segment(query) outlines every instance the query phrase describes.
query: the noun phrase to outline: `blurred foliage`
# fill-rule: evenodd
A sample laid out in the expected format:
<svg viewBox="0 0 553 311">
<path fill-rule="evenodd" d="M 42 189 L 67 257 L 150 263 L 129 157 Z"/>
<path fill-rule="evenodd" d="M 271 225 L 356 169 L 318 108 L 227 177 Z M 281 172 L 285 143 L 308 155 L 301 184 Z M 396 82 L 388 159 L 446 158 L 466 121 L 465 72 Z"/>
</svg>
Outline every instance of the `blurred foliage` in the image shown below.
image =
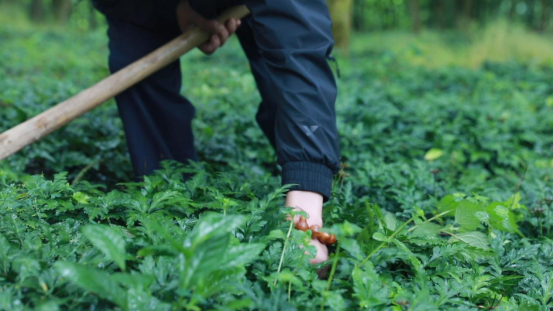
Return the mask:
<svg viewBox="0 0 553 311">
<path fill-rule="evenodd" d="M 425 31 L 416 36 L 406 31 L 397 31 L 375 32 L 357 35 L 357 39 L 351 47 L 352 52 L 369 56 L 376 51 L 380 53 L 390 53 L 410 63 L 435 68 L 446 66 L 458 66 L 478 69 L 488 61 L 499 62 L 506 62 L 510 61 L 521 62 L 531 65 L 553 65 L 553 36 L 540 34 L 529 30 L 519 25 L 509 23 L 503 20 L 490 23 L 482 27 L 472 25 L 468 31 L 456 31 L 452 30 L 440 31 Z"/>
<path fill-rule="evenodd" d="M 513 23 L 520 23 L 529 28 L 543 31 L 552 29 L 551 18 L 553 10 L 553 0 L 548 0 L 355 0 L 353 14 L 354 18 L 353 22 L 356 30 L 370 30 L 403 29 L 416 28 L 417 23 L 426 28 L 437 28 L 441 29 L 464 28 L 473 23 L 484 25 L 497 19 L 505 19 Z"/>
<path fill-rule="evenodd" d="M 356 31 L 371 31 L 397 29 L 414 29 L 418 27 L 444 29 L 465 28 L 472 23 L 483 25 L 498 19 L 507 20 L 512 23 L 520 23 L 530 29 L 545 31 L 552 29 L 553 0 L 327 0 L 331 9 L 331 13 L 336 16 L 336 21 L 341 25 L 343 20 L 351 20 Z M 9 8 L 15 14 L 21 13 L 37 23 L 47 23 L 51 22 L 68 23 L 80 29 L 94 28 L 100 23 L 99 14 L 93 10 L 90 0 L 0 0 L 0 5 L 4 11 Z M 343 30 L 350 26 L 340 26 Z"/>
</svg>

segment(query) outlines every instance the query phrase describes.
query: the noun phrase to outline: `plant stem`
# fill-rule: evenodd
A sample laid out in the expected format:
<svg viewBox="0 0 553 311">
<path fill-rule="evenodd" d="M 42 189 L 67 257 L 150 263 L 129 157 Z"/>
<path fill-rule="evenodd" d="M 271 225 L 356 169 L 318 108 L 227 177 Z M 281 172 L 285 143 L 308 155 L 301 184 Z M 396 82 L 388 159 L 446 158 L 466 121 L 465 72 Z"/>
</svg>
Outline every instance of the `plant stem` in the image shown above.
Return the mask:
<svg viewBox="0 0 553 311">
<path fill-rule="evenodd" d="M 425 221 L 418 225 L 416 225 L 407 230 L 407 232 L 411 232 L 416 228 L 422 224 L 431 222 L 432 221 L 438 218 L 440 218 L 448 213 L 453 211 L 453 209 L 451 210 L 449 210 L 436 215 L 429 219 Z"/>
<path fill-rule="evenodd" d="M 377 248 L 376 248 L 361 262 L 355 266 L 357 268 L 361 266 L 367 261 L 377 252 L 384 247 L 384 245 L 389 243 L 392 239 L 410 223 L 415 220 L 413 219 L 415 218 L 411 218 L 390 235 L 386 241 L 379 244 Z"/>
<path fill-rule="evenodd" d="M 301 262 L 302 264 L 303 258 L 304 258 L 306 253 L 304 252 L 298 263 L 298 264 L 294 270 L 293 273 L 294 277 L 299 269 Z M 291 291 L 292 283 L 293 282 L 289 281 L 288 292 L 288 301 L 292 300 L 291 299 Z"/>
<path fill-rule="evenodd" d="M 290 221 L 290 225 L 284 245 L 279 264 L 277 271 L 277 274 L 280 273 L 284 259 L 286 249 L 289 239 L 293 226 L 293 217 Z M 274 284 L 275 286 L 277 283 L 277 279 L 275 279 Z"/>
<path fill-rule="evenodd" d="M 330 274 L 325 292 L 323 294 L 323 299 L 320 310 L 324 310 L 324 308 L 326 301 L 326 294 L 330 289 L 333 279 L 337 266 L 340 254 L 340 242 L 338 242 L 337 247 L 336 254 L 335 254 Z"/>
<path fill-rule="evenodd" d="M 91 168 L 95 165 L 100 162 L 100 156 L 90 163 L 80 171 L 71 184 L 73 186 L 77 184 Z"/>
<path fill-rule="evenodd" d="M 337 248 L 330 274 L 327 284 L 326 292 L 327 291 L 329 291 L 331 286 L 332 281 L 335 273 L 339 257 L 341 248 L 340 242 L 337 243 Z"/>
</svg>

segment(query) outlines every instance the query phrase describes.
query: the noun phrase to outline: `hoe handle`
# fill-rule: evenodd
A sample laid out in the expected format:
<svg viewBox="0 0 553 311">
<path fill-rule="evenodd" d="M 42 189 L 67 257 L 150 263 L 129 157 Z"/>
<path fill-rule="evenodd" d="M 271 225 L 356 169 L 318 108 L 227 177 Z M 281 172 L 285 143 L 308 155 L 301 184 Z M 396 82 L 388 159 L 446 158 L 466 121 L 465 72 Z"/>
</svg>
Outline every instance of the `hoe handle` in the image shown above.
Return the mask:
<svg viewBox="0 0 553 311">
<path fill-rule="evenodd" d="M 0 161 L 17 152 L 24 147 L 33 143 L 108 100 L 122 92 L 176 60 L 181 56 L 207 40 L 209 34 L 196 28 L 181 35 L 144 57 L 67 100 L 24 122 L 8 130 L 0 135 Z M 250 13 L 245 6 L 238 6 L 225 11 L 218 19 L 221 23 L 231 18 L 241 19 Z"/>
</svg>

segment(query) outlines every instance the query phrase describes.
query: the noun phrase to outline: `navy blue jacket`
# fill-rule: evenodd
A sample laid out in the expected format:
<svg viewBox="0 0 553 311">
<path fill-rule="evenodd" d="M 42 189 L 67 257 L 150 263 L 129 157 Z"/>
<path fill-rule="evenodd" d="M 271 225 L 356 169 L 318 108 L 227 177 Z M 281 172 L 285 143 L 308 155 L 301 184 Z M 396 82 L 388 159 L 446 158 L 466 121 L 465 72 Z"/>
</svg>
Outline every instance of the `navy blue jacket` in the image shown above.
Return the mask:
<svg viewBox="0 0 553 311">
<path fill-rule="evenodd" d="M 264 65 L 269 73 L 265 78 L 273 86 L 271 100 L 278 103 L 274 128 L 274 137 L 269 137 L 276 150 L 278 161 L 282 168 L 282 184 L 299 184 L 292 189 L 320 192 L 326 201 L 330 197 L 333 174 L 340 170 L 339 147 L 339 139 L 336 126 L 335 103 L 337 90 L 333 73 L 327 61 L 333 47 L 330 18 L 325 0 L 243 0 L 251 12 L 251 23 L 257 47 L 264 60 Z M 179 0 L 93 0 L 99 10 L 108 16 L 122 19 L 146 27 L 159 27 L 159 20 L 169 20 L 176 25 L 175 9 Z M 189 0 L 191 7 L 207 18 L 213 18 L 222 10 L 229 6 L 238 4 L 239 0 Z"/>
</svg>

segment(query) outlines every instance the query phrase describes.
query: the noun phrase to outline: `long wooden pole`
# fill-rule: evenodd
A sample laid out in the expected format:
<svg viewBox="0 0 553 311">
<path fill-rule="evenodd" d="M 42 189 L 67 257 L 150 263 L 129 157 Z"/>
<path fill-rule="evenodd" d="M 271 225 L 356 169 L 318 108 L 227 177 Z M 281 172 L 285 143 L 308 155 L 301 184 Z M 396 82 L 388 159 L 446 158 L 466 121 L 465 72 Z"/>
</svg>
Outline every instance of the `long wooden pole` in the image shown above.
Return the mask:
<svg viewBox="0 0 553 311">
<path fill-rule="evenodd" d="M 44 137 L 78 117 L 117 95 L 147 77 L 176 60 L 181 56 L 207 40 L 209 35 L 198 29 L 192 29 L 159 48 L 151 53 L 78 94 L 34 117 L 8 130 L 0 135 L 0 161 L 17 152 L 24 147 L 31 144 Z M 250 13 L 245 6 L 238 6 L 225 11 L 218 19 L 222 23 L 231 18 L 241 19 Z"/>
</svg>

